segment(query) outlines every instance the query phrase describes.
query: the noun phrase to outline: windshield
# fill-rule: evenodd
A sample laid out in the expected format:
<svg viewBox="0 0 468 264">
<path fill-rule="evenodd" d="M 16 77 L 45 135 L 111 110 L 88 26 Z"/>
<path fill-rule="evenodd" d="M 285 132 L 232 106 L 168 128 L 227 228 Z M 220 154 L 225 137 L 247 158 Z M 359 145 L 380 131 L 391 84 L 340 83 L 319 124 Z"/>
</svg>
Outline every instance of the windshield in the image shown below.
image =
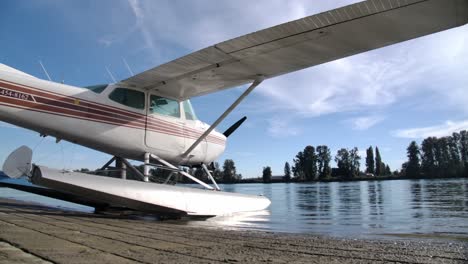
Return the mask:
<svg viewBox="0 0 468 264">
<path fill-rule="evenodd" d="M 155 95 L 151 95 L 150 98 L 150 113 L 154 113 L 162 115 L 175 117 L 179 118 L 180 117 L 180 113 L 179 102 L 175 100 L 170 99 Z"/>
<path fill-rule="evenodd" d="M 189 120 L 197 120 L 197 117 L 189 100 L 187 100 L 183 102 L 183 105 L 186 119 Z"/>
<path fill-rule="evenodd" d="M 94 92 L 99 94 L 100 93 L 109 85 L 107 84 L 101 84 L 97 85 L 94 85 L 82 87 L 83 88 L 88 89 Z"/>
</svg>

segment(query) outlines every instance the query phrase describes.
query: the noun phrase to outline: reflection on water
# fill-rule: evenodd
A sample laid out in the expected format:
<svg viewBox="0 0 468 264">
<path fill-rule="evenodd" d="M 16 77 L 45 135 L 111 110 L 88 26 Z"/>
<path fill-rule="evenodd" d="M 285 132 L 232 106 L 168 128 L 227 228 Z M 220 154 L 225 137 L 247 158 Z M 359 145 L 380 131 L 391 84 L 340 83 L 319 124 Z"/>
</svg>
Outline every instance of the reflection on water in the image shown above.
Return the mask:
<svg viewBox="0 0 468 264">
<path fill-rule="evenodd" d="M 249 194 L 263 194 L 271 199 L 272 204 L 266 211 L 238 214 L 212 218 L 205 221 L 179 221 L 175 223 L 219 228 L 326 234 L 337 236 L 365 237 L 383 234 L 445 234 L 468 238 L 468 179 L 442 179 L 440 180 L 409 180 L 354 182 L 263 184 L 249 184 L 227 185 L 221 187 L 226 191 L 237 192 Z M 88 211 L 92 211 L 90 207 L 76 206 L 72 204 L 4 188 L 0 188 L 0 197 L 7 197 L 38 202 L 51 205 L 71 208 Z"/>
<path fill-rule="evenodd" d="M 385 234 L 441 234 L 454 235 L 468 238 L 468 179 L 444 179 L 442 180 L 409 180 L 354 182 L 344 182 L 297 184 L 253 184 L 227 185 L 223 186 L 225 190 L 251 194 L 257 194 L 262 193 L 273 201 L 269 209 L 258 213 L 239 214 L 230 216 L 217 217 L 201 222 L 184 222 L 189 225 L 201 225 L 211 227 L 264 230 L 273 231 L 327 234 L 335 236 L 358 236 L 362 237 Z"/>
</svg>

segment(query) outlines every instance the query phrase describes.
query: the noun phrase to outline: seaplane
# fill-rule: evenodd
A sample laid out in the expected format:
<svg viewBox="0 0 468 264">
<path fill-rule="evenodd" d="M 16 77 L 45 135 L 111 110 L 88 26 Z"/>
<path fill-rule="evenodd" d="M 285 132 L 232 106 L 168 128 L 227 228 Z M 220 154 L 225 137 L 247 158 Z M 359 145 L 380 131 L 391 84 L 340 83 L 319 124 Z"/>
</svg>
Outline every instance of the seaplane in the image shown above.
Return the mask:
<svg viewBox="0 0 468 264">
<path fill-rule="evenodd" d="M 248 195 L 221 191 L 208 166 L 225 151 L 227 137 L 239 127 L 246 118 L 241 119 L 223 133 L 216 131 L 217 126 L 257 87 L 268 79 L 299 70 L 464 25 L 468 22 L 468 0 L 368 0 L 282 24 L 219 43 L 179 58 L 115 83 L 85 87 L 77 87 L 40 79 L 6 65 L 0 64 L 0 120 L 48 136 L 110 154 L 113 158 L 100 169 L 105 171 L 113 162 L 118 170 L 118 178 L 54 169 L 32 163 L 32 150 L 25 145 L 17 149 L 4 161 L 3 170 L 10 178 L 26 177 L 33 184 L 21 186 L 10 183 L 1 183 L 5 186 L 98 208 L 125 208 L 138 211 L 179 216 L 213 216 L 266 209 L 271 201 L 262 195 Z M 209 125 L 198 119 L 190 102 L 191 98 L 246 84 L 246 89 L 213 124 Z M 202 186 L 198 188 L 152 182 L 150 172 L 151 167 L 169 171 L 168 179 L 174 175 L 187 178 Z M 201 168 L 210 180 L 210 184 L 203 182 L 182 168 L 189 166 Z M 129 160 L 142 163 L 143 171 L 136 170 Z M 126 176 L 130 170 L 138 178 L 130 180 Z"/>
</svg>

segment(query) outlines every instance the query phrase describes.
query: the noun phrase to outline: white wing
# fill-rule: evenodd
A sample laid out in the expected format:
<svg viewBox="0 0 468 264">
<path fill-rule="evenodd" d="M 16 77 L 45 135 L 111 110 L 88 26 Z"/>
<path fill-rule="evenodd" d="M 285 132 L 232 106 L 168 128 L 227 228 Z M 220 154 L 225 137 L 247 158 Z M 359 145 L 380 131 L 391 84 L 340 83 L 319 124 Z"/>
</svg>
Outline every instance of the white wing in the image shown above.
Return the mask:
<svg viewBox="0 0 468 264">
<path fill-rule="evenodd" d="M 415 38 L 466 24 L 468 20 L 468 0 L 369 0 L 293 21 L 226 41 L 193 53 L 141 73 L 122 81 L 125 84 L 157 91 L 165 96 L 182 100 L 251 82 L 260 75 L 265 78 L 269 78 L 342 58 Z"/>
</svg>

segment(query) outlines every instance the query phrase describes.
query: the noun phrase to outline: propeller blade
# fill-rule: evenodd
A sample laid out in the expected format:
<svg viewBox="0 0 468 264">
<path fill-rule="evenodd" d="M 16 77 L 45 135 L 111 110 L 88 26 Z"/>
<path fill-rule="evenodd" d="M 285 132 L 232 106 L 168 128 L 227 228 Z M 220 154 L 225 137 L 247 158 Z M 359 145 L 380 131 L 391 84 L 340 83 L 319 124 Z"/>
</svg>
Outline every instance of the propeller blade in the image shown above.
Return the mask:
<svg viewBox="0 0 468 264">
<path fill-rule="evenodd" d="M 223 133 L 225 135 L 223 136 L 229 137 L 243 122 L 248 118 L 245 116 L 239 120 L 230 127 Z"/>
</svg>

